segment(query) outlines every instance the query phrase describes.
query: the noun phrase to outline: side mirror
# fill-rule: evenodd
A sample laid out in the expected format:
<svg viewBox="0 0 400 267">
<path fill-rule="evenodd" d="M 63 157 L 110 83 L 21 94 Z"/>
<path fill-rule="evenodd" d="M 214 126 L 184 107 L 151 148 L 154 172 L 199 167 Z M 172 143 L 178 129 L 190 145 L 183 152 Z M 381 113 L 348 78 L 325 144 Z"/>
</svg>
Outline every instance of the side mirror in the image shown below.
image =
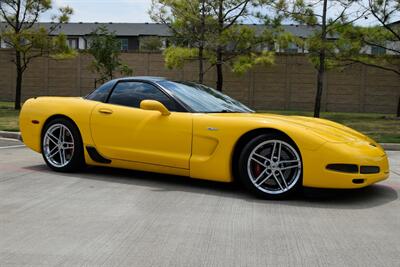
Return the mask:
<svg viewBox="0 0 400 267">
<path fill-rule="evenodd" d="M 142 102 L 141 100 L 140 107 L 141 109 L 146 110 L 159 111 L 163 116 L 167 116 L 171 114 L 170 112 L 161 102 L 153 100 L 143 100 Z"/>
</svg>

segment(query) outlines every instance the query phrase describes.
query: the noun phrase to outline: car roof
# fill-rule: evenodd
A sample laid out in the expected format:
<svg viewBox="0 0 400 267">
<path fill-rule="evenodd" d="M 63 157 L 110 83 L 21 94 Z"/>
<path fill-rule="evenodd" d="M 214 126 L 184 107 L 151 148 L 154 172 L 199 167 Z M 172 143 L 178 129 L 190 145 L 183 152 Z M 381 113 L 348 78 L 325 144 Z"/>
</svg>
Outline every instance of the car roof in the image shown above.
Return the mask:
<svg viewBox="0 0 400 267">
<path fill-rule="evenodd" d="M 159 81 L 167 80 L 168 79 L 164 77 L 150 76 L 132 76 L 130 77 L 125 77 L 116 79 L 113 81 L 118 81 L 135 80 L 140 80 L 156 82 Z"/>
</svg>

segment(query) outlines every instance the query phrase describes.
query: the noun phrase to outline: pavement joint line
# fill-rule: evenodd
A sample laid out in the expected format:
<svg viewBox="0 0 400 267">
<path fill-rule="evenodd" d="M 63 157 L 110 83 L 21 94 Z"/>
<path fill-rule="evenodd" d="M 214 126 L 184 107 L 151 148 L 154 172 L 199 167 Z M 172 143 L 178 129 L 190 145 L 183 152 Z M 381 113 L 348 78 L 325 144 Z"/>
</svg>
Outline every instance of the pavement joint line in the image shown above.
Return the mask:
<svg viewBox="0 0 400 267">
<path fill-rule="evenodd" d="M 3 140 L 16 142 L 20 142 L 20 140 L 12 138 L 0 137 L 0 140 Z"/>
<path fill-rule="evenodd" d="M 4 149 L 13 148 L 25 147 L 25 145 L 16 145 L 12 146 L 8 146 L 0 147 L 0 149 Z"/>
</svg>

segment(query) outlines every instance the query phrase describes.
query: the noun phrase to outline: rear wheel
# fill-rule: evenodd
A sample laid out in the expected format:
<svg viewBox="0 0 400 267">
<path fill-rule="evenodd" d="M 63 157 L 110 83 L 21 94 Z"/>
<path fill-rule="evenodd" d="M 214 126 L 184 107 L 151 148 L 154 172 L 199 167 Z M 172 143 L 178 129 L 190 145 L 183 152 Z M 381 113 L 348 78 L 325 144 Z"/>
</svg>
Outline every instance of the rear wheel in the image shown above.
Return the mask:
<svg viewBox="0 0 400 267">
<path fill-rule="evenodd" d="M 294 192 L 301 186 L 302 180 L 302 160 L 294 142 L 286 137 L 278 134 L 264 134 L 256 137 L 248 142 L 241 152 L 239 159 L 239 177 L 243 184 L 251 191 L 264 198 L 273 199 L 278 199 L 286 197 Z"/>
<path fill-rule="evenodd" d="M 55 119 L 48 123 L 45 127 L 42 138 L 42 155 L 47 165 L 54 170 L 66 172 L 76 171 L 82 168 L 84 164 L 83 147 L 79 131 L 75 125 L 68 120 L 61 118 Z"/>
</svg>

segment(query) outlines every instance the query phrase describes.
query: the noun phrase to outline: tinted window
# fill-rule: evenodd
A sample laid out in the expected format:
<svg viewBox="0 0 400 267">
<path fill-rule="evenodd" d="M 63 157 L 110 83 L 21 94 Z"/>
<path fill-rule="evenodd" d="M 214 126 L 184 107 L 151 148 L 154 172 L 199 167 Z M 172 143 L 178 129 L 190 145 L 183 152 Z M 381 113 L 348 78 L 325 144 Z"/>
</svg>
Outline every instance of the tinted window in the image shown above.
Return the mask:
<svg viewBox="0 0 400 267">
<path fill-rule="evenodd" d="M 137 82 L 119 82 L 116 86 L 112 93 L 108 102 L 112 104 L 116 104 L 131 107 L 140 108 L 141 101 L 146 100 L 155 100 L 160 102 L 166 106 L 170 111 L 176 111 L 177 107 L 174 101 L 167 96 L 161 91 L 157 88 L 147 83 Z"/>
<path fill-rule="evenodd" d="M 86 97 L 86 99 L 103 102 L 105 102 L 114 84 L 114 82 L 113 81 L 109 81 L 101 86 Z"/>
<path fill-rule="evenodd" d="M 165 80 L 165 81 L 158 82 L 173 95 L 188 106 L 195 112 L 253 112 L 253 111 L 238 101 L 227 96 L 218 91 L 206 86 L 194 83 L 184 82 L 174 82 Z"/>
</svg>

